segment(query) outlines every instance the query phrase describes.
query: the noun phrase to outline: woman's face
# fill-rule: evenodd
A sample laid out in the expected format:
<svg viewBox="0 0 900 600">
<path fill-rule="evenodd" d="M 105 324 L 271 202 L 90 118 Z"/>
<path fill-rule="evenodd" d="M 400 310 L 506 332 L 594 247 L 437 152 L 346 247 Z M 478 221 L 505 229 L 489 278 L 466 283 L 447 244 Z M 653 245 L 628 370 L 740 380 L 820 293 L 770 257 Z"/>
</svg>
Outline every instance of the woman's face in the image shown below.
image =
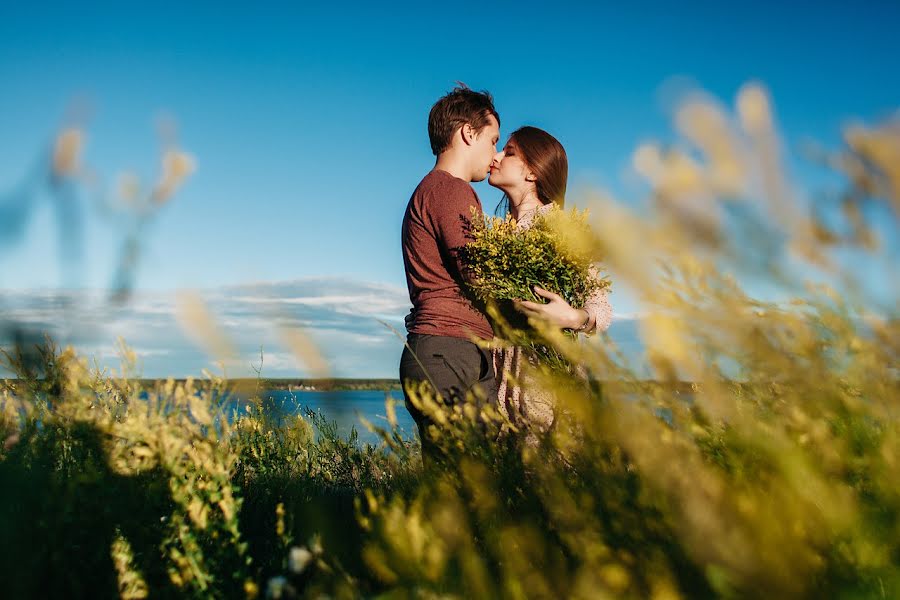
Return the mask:
<svg viewBox="0 0 900 600">
<path fill-rule="evenodd" d="M 533 185 L 534 177 L 530 170 L 522 159 L 514 140 L 510 139 L 500 152 L 496 152 L 490 167 L 489 184 L 507 191 L 524 188 Z"/>
</svg>

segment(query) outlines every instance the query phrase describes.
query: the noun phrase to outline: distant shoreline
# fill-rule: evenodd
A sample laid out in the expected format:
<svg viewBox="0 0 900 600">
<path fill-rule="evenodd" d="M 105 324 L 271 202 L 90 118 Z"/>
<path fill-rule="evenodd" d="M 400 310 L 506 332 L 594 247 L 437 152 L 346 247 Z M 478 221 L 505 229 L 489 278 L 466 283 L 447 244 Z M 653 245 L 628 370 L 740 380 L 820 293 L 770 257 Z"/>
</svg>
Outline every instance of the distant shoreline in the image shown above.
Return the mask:
<svg viewBox="0 0 900 600">
<path fill-rule="evenodd" d="M 403 391 L 399 379 L 380 378 L 228 378 L 227 387 L 233 390 L 298 391 Z M 645 380 L 637 384 L 660 387 L 679 393 L 693 393 L 699 390 L 701 385 L 686 381 L 668 382 Z M 135 380 L 144 389 L 167 382 L 169 378 L 142 378 Z M 15 378 L 2 378 L 0 382 L 0 390 L 14 385 L 19 380 Z M 617 387 L 625 382 L 604 381 L 596 383 L 604 387 L 609 386 Z M 740 387 L 751 387 L 764 384 L 754 384 L 731 382 Z M 184 383 L 187 377 L 172 378 L 177 383 Z M 205 378 L 195 377 L 194 382 L 203 382 Z"/>
<path fill-rule="evenodd" d="M 388 391 L 401 390 L 400 379 L 364 379 L 336 378 L 322 379 L 266 378 L 258 380 L 249 378 L 236 378 L 227 380 L 238 387 L 245 388 L 249 386 L 257 387 L 271 391 L 278 390 L 341 391 L 356 391 L 379 390 Z M 153 382 L 161 380 L 142 380 L 142 382 Z M 183 381 L 182 378 L 175 381 Z"/>
<path fill-rule="evenodd" d="M 228 378 L 228 384 L 238 389 L 263 389 L 269 391 L 378 391 L 401 391 L 400 379 L 393 379 L 329 378 L 325 379 L 319 378 Z M 142 378 L 135 380 L 143 387 L 151 387 L 156 384 L 166 382 L 170 378 Z M 16 382 L 18 378 L 5 378 L 0 380 L 0 389 Z M 171 379 L 177 383 L 184 383 L 188 378 L 180 377 Z M 203 381 L 198 376 L 194 381 Z"/>
</svg>

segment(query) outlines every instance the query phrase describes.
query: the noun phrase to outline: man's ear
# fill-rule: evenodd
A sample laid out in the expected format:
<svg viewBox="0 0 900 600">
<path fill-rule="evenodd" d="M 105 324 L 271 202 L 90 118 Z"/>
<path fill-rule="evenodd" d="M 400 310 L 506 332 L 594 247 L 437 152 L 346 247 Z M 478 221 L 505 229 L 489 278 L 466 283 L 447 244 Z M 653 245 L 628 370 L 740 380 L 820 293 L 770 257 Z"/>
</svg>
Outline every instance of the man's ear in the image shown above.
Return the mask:
<svg viewBox="0 0 900 600">
<path fill-rule="evenodd" d="M 467 145 L 471 145 L 475 142 L 477 135 L 474 129 L 470 124 L 467 123 L 462 125 L 460 129 L 460 134 L 464 143 Z"/>
</svg>

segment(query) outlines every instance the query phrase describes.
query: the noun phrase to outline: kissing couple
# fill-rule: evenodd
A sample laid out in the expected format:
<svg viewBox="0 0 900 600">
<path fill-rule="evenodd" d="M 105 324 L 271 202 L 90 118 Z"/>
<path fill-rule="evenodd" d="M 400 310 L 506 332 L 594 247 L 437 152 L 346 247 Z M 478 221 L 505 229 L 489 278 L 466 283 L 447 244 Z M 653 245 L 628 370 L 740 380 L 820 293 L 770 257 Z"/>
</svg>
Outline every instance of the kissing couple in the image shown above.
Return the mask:
<svg viewBox="0 0 900 600">
<path fill-rule="evenodd" d="M 472 239 L 468 223 L 482 214 L 482 204 L 471 183 L 487 179 L 490 185 L 502 191 L 508 203 L 508 212 L 519 228 L 529 228 L 537 216 L 565 203 L 568 163 L 564 148 L 550 133 L 527 125 L 512 132 L 499 152 L 500 118 L 489 93 L 475 91 L 461 85 L 439 99 L 431 109 L 428 121 L 429 144 L 437 160 L 412 193 L 402 223 L 402 250 L 412 310 L 406 320 L 408 334 L 399 369 L 406 406 L 418 426 L 425 461 L 439 452 L 432 437 L 439 426 L 412 402 L 409 393 L 427 381 L 442 403 L 451 406 L 466 402 L 467 393 L 493 405 L 511 420 L 523 420 L 545 431 L 554 421 L 553 399 L 546 393 L 513 385 L 524 359 L 522 347 L 486 348 L 472 340 L 492 341 L 494 333 L 486 315 L 467 296 L 465 288 L 469 273 L 458 252 Z M 588 334 L 609 328 L 612 313 L 606 289 L 597 289 L 582 306 L 572 306 L 557 294 L 537 287 L 534 292 L 547 303 L 520 301 L 515 304 L 525 315 L 543 320 L 555 327 Z"/>
</svg>

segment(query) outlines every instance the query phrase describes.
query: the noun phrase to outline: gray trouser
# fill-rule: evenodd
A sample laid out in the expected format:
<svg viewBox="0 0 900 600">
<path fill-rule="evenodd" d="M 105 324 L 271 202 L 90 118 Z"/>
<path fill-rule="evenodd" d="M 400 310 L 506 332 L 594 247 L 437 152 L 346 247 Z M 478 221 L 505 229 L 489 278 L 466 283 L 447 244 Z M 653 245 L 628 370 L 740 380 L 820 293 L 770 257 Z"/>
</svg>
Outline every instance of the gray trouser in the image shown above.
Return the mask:
<svg viewBox="0 0 900 600">
<path fill-rule="evenodd" d="M 431 423 L 430 419 L 413 406 L 406 391 L 407 382 L 429 381 L 436 390 L 442 402 L 451 406 L 464 401 L 467 393 L 471 391 L 475 396 L 490 404 L 496 403 L 498 388 L 490 352 L 467 340 L 453 337 L 409 333 L 400 363 L 400 380 L 404 387 L 404 394 L 407 408 L 418 426 L 423 448 L 423 456 L 432 453 L 434 449 L 427 436 L 427 428 Z"/>
</svg>

